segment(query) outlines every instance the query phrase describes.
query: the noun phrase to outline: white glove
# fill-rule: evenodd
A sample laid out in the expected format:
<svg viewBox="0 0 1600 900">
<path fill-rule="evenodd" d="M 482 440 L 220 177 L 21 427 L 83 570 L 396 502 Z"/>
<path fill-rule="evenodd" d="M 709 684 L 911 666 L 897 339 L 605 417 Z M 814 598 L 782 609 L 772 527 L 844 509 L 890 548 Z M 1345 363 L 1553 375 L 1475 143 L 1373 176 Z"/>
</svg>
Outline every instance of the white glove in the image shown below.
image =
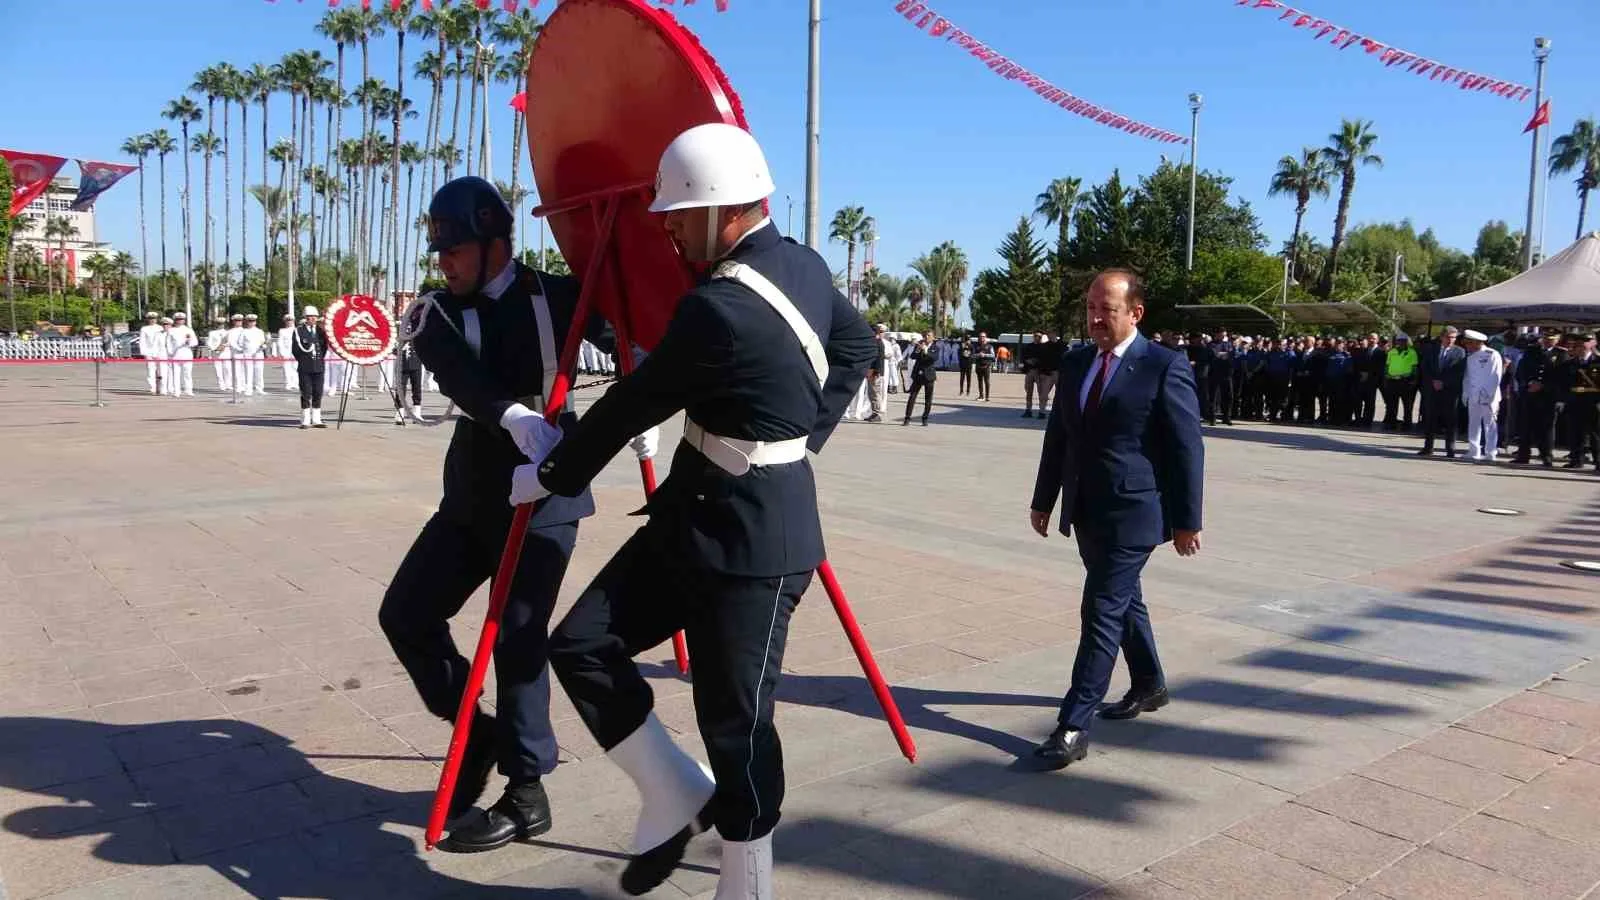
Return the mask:
<svg viewBox="0 0 1600 900">
<path fill-rule="evenodd" d="M 657 452 L 659 441 L 659 427 L 652 427 L 645 432 L 632 439 L 629 444 L 640 461 L 651 459 Z"/>
<path fill-rule="evenodd" d="M 509 502 L 513 506 L 537 502 L 551 495 L 551 491 L 544 487 L 539 479 L 539 465 L 532 463 L 519 466 L 514 470 Z"/>
<path fill-rule="evenodd" d="M 500 424 L 510 435 L 518 447 L 534 465 L 541 463 L 561 440 L 562 434 L 560 429 L 550 424 L 541 416 L 522 404 L 514 402 L 501 417 Z"/>
</svg>

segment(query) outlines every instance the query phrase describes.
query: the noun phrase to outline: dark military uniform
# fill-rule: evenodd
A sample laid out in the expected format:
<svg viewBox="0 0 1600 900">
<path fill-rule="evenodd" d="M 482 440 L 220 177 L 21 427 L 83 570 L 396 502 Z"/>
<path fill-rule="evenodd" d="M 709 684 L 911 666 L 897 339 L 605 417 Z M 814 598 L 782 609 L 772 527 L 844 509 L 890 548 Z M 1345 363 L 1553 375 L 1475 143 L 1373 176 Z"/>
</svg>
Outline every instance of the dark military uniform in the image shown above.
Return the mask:
<svg viewBox="0 0 1600 900">
<path fill-rule="evenodd" d="M 1207 424 L 1216 425 L 1216 413 L 1210 388 L 1210 378 L 1215 354 L 1208 345 L 1201 343 L 1199 334 L 1192 334 L 1183 351 L 1186 355 L 1192 367 L 1203 416 Z"/>
<path fill-rule="evenodd" d="M 723 263 L 747 265 L 786 296 L 821 342 L 822 382 L 787 321 L 751 287 L 726 277 L 713 277 L 682 298 L 663 338 L 639 368 L 601 397 L 542 464 L 538 481 L 556 495 L 577 496 L 627 440 L 682 410 L 686 413 L 685 440 L 676 449 L 669 474 L 644 507 L 649 520 L 612 557 L 551 636 L 550 663 L 581 717 L 608 754 L 648 720 L 654 697 L 631 658 L 684 629 L 692 661 L 696 715 L 716 782 L 713 821 L 725 840 L 750 841 L 765 837 L 777 824 L 784 788 L 781 748 L 772 718 L 789 619 L 824 555 L 814 475 L 804 450 L 819 451 L 849 404 L 877 350 L 872 330 L 836 289 L 824 260 L 765 225 L 745 236 Z M 765 455 L 773 464 L 754 464 L 749 454 Z"/>
<path fill-rule="evenodd" d="M 1216 340 L 1209 347 L 1211 358 L 1209 369 L 1207 410 L 1221 418 L 1224 424 L 1231 425 L 1234 412 L 1235 387 L 1234 382 L 1234 357 L 1236 350 L 1231 341 Z"/>
<path fill-rule="evenodd" d="M 1531 461 L 1532 449 L 1537 447 L 1541 461 L 1546 467 L 1553 464 L 1553 438 L 1555 407 L 1559 388 L 1558 367 L 1564 355 L 1560 349 L 1537 346 L 1525 350 L 1513 374 L 1520 402 L 1518 448 L 1512 462 L 1525 464 Z"/>
<path fill-rule="evenodd" d="M 555 357 L 574 316 L 578 290 L 575 280 L 536 272 L 513 262 L 510 281 L 496 297 L 499 277 L 472 298 L 435 293 L 407 312 L 410 345 L 464 415 L 457 420 L 445 461 L 442 499 L 396 571 L 379 611 L 379 623 L 431 713 L 445 720 L 455 719 L 470 667 L 452 640 L 448 621 L 497 569 L 515 510 L 508 503 L 513 469 L 529 462 L 499 421 L 514 402 L 539 411 L 558 364 Z M 497 683 L 496 755 L 501 773 L 514 782 L 531 781 L 554 767 L 555 746 L 548 727 L 548 682 L 543 680 L 548 622 L 578 533 L 578 522 L 595 511 L 585 487 L 545 503 L 532 518 L 509 594 L 494 655 Z M 614 347 L 602 320 L 595 318 L 585 332 L 592 342 Z M 557 424 L 569 430 L 578 419 L 568 408 Z M 539 296 L 547 312 L 549 331 L 540 327 Z"/>
<path fill-rule="evenodd" d="M 319 327 L 300 324 L 294 330 L 294 339 L 291 352 L 297 364 L 298 381 L 300 394 L 300 406 L 301 410 L 321 409 L 325 369 L 325 357 L 328 349 L 326 333 Z"/>
<path fill-rule="evenodd" d="M 410 402 L 413 407 L 420 407 L 422 400 L 422 382 L 423 364 L 413 345 L 409 340 L 401 344 L 398 353 L 399 364 L 395 391 L 403 397 L 408 386 L 411 398 Z"/>
<path fill-rule="evenodd" d="M 1566 398 L 1567 438 L 1570 455 L 1566 468 L 1578 468 L 1582 466 L 1586 448 L 1595 464 L 1596 470 L 1600 472 L 1600 353 L 1590 353 L 1585 357 L 1581 348 L 1565 362 L 1562 381 Z"/>
</svg>

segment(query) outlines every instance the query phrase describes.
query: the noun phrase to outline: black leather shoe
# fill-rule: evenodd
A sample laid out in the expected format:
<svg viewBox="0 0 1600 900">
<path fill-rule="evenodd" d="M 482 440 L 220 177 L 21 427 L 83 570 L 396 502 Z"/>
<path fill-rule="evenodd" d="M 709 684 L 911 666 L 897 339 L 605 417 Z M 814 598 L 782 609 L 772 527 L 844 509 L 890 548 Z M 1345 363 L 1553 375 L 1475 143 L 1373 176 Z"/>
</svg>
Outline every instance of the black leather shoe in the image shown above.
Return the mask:
<svg viewBox="0 0 1600 900">
<path fill-rule="evenodd" d="M 638 896 L 648 893 L 663 883 L 682 860 L 688 843 L 693 837 L 710 829 L 713 823 L 713 801 L 709 802 L 691 822 L 665 842 L 631 858 L 620 877 L 620 885 L 624 892 L 631 896 Z"/>
<path fill-rule="evenodd" d="M 438 845 L 441 850 L 454 853 L 475 853 L 496 850 L 515 841 L 525 841 L 549 831 L 553 824 L 547 796 L 540 782 L 510 787 L 501 799 L 479 816 L 453 831 Z"/>
<path fill-rule="evenodd" d="M 497 723 L 493 716 L 480 712 L 476 716 L 470 733 L 447 815 L 452 821 L 470 811 L 482 796 L 495 765 L 495 739 Z"/>
<path fill-rule="evenodd" d="M 1134 719 L 1142 712 L 1153 712 L 1167 705 L 1170 700 L 1167 688 L 1162 686 L 1152 691 L 1137 691 L 1131 690 L 1118 702 L 1107 707 L 1099 713 L 1102 718 L 1114 720 Z"/>
<path fill-rule="evenodd" d="M 1034 749 L 1033 756 L 1052 769 L 1064 768 L 1072 762 L 1084 759 L 1087 755 L 1088 741 L 1086 734 L 1080 730 L 1069 729 L 1065 726 L 1058 726 L 1046 740 Z"/>
</svg>

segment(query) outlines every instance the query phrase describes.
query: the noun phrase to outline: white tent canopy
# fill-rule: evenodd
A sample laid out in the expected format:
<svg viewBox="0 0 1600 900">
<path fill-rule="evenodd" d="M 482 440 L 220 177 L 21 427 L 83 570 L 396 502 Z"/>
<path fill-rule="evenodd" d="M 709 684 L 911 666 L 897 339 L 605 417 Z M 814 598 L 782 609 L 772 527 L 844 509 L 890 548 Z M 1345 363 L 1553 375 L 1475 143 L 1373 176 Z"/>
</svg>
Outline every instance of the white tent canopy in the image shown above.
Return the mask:
<svg viewBox="0 0 1600 900">
<path fill-rule="evenodd" d="M 1432 301 L 1430 308 L 1434 323 L 1461 323 L 1470 322 L 1548 324 L 1581 324 L 1600 323 L 1600 232 L 1593 232 L 1533 268 L 1499 284 L 1460 296 Z"/>
</svg>

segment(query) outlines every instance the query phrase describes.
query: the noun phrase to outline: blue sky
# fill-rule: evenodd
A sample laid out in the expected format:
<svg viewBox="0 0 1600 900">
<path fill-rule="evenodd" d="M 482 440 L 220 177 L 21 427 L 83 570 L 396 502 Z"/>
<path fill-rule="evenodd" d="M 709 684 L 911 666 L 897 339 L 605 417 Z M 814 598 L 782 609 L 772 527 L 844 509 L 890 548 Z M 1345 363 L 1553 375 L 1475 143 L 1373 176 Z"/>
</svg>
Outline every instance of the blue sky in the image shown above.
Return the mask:
<svg viewBox="0 0 1600 900">
<path fill-rule="evenodd" d="M 1379 65 L 1356 48 L 1339 52 L 1278 21 L 1274 13 L 1238 7 L 1230 0 L 1145 0 L 1139 3 L 1025 0 L 943 0 L 933 6 L 959 26 L 1066 90 L 1134 118 L 1179 132 L 1188 131 L 1187 92 L 1204 93 L 1199 163 L 1234 177 L 1236 193 L 1252 203 L 1275 246 L 1292 229 L 1292 201 L 1265 196 L 1277 158 L 1323 142 L 1343 116 L 1373 119 L 1386 166 L 1361 172 L 1352 210 L 1354 223 L 1410 218 L 1451 245 L 1469 247 L 1483 221 L 1502 217 L 1521 229 L 1530 145 L 1521 131 L 1534 105 L 1463 91 Z M 1118 167 L 1128 177 L 1184 149 L 1133 137 L 1056 109 L 948 44 L 920 33 L 893 12 L 894 0 L 825 0 L 823 29 L 822 206 L 824 223 L 843 203 L 861 203 L 879 222 L 878 264 L 892 272 L 945 238 L 964 246 L 977 269 L 994 261 L 994 248 L 1051 178 L 1072 174 L 1094 183 Z M 298 47 L 334 51 L 311 31 L 325 3 L 249 0 L 95 0 L 91 17 L 47 3 L 8 4 L 8 52 L 0 61 L 0 81 L 12 86 L 0 106 L 5 148 L 112 161 L 126 136 L 172 125 L 157 115 L 208 64 L 269 62 Z M 1600 114 L 1600 22 L 1592 0 L 1320 0 L 1310 11 L 1382 41 L 1458 67 L 1532 84 L 1531 39 L 1539 33 L 1555 40 L 1547 81 L 1558 134 L 1580 116 Z M 803 223 L 806 0 L 731 0 L 727 14 L 702 1 L 678 12 L 727 71 L 775 168 L 774 218 L 785 227 L 792 195 L 796 236 Z M 99 200 L 101 237 L 137 253 L 137 181 L 130 177 Z M 1552 252 L 1571 241 L 1578 203 L 1569 177 L 1550 185 L 1545 242 Z M 509 175 L 509 87 L 497 85 L 491 101 L 501 177 Z M 1334 211 L 1332 200 L 1313 204 L 1306 224 L 1326 241 Z M 374 44 L 373 73 L 393 73 L 393 43 Z M 176 199 L 169 199 L 169 254 L 177 244 Z M 286 105 L 273 108 L 274 132 L 287 134 Z M 835 270 L 844 267 L 844 248 L 825 248 Z M 156 186 L 149 178 L 152 244 Z M 421 83 L 406 90 L 425 107 Z M 169 158 L 169 183 L 182 170 Z"/>
</svg>

